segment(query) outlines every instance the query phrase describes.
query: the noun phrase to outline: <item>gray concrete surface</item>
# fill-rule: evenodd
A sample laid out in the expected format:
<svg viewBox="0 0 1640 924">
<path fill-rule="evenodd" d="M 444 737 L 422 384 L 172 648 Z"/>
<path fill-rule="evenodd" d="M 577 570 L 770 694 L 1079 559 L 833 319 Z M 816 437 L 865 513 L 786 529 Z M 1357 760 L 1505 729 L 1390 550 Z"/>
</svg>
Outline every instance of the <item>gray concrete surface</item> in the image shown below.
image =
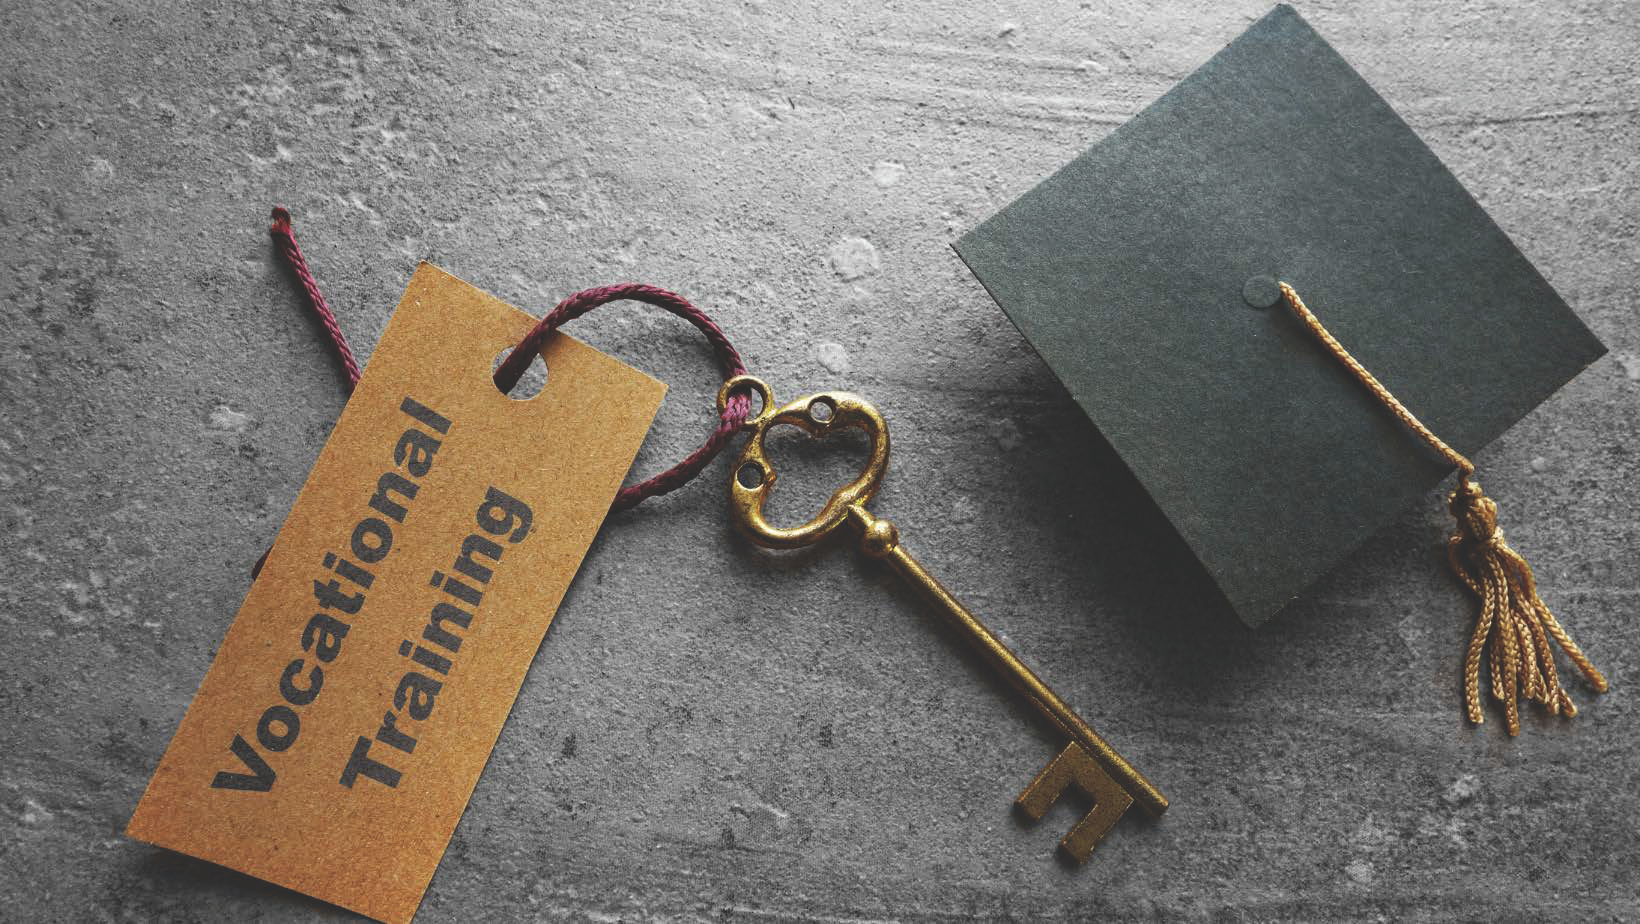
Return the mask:
<svg viewBox="0 0 1640 924">
<path fill-rule="evenodd" d="M 1421 132 L 1613 352 L 1478 458 L 1485 481 L 1560 612 L 1615 685 L 1571 724 L 1532 718 L 1519 740 L 1461 721 L 1455 672 L 1471 609 L 1438 560 L 1446 525 L 1438 496 L 1403 516 L 1263 632 L 1241 630 L 1074 406 L 947 248 L 951 240 L 1152 100 L 1265 11 L 1266 4 L 743 2 L 408 5 L 345 0 L 322 4 L 11 3 L 0 22 L 0 242 L 7 344 L 0 352 L 0 626 L 0 918 L 23 921 L 347 921 L 348 912 L 123 838 L 120 832 L 343 400 L 336 367 L 264 233 L 268 206 L 286 202 L 348 334 L 367 353 L 417 260 L 426 258 L 535 312 L 583 286 L 633 278 L 681 290 L 712 311 L 781 394 L 840 385 L 869 395 L 890 415 L 898 458 L 878 508 L 901 523 L 908 543 L 1175 800 L 1163 821 L 1125 820 L 1086 870 L 1054 862 L 1068 806 L 1037 828 L 1016 822 L 1009 803 L 1057 745 L 885 575 L 843 548 L 778 558 L 749 549 L 725 524 L 721 463 L 704 483 L 608 522 L 559 615 L 418 920 L 953 920 L 957 919 L 1626 921 L 1640 919 L 1640 672 L 1636 540 L 1640 155 L 1640 10 L 1630 3 L 1303 3 L 1301 10 Z M 631 306 L 576 324 L 574 332 L 673 383 L 638 467 L 653 472 L 700 436 L 713 383 L 706 350 L 682 324 Z M 788 446 L 798 471 L 836 478 L 848 459 Z"/>
</svg>

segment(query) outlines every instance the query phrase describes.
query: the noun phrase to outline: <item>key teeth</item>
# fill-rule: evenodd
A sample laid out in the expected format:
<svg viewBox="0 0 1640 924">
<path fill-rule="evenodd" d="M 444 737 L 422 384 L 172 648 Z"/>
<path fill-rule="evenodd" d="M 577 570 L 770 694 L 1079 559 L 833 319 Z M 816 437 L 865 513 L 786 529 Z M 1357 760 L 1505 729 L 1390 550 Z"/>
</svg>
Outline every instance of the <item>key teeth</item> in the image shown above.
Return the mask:
<svg viewBox="0 0 1640 924">
<path fill-rule="evenodd" d="M 1094 806 L 1060 841 L 1059 848 L 1079 863 L 1084 862 L 1133 802 L 1132 796 L 1111 778 L 1107 772 L 1077 743 L 1071 742 L 1033 779 L 1016 800 L 1016 807 L 1033 821 L 1040 821 L 1066 788 L 1073 784 L 1094 800 Z"/>
</svg>

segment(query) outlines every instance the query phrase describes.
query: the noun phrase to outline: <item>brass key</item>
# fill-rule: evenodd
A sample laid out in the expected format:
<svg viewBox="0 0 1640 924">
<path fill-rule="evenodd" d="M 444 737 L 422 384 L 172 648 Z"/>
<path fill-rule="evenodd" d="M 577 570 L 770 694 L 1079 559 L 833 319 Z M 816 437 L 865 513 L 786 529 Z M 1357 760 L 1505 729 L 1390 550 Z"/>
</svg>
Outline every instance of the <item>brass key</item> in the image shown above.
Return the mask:
<svg viewBox="0 0 1640 924">
<path fill-rule="evenodd" d="M 886 422 L 872 405 L 852 393 L 830 392 L 806 397 L 776 408 L 769 386 L 753 376 L 738 376 L 726 382 L 717 397 L 720 412 L 732 391 L 748 388 L 758 391 L 763 407 L 745 426 L 750 436 L 733 470 L 730 483 L 730 508 L 739 528 L 753 541 L 767 548 L 790 549 L 817 543 L 847 523 L 858 529 L 863 552 L 886 562 L 916 588 L 956 630 L 1070 741 L 1020 794 L 1015 805 L 1033 820 L 1040 820 L 1067 787 L 1074 784 L 1093 800 L 1093 807 L 1060 842 L 1060 847 L 1079 862 L 1085 860 L 1134 801 L 1155 817 L 1169 806 L 1165 796 L 1094 731 L 1004 643 L 964 607 L 900 545 L 896 526 L 865 509 L 877 492 L 888 465 L 890 444 Z M 865 432 L 871 441 L 868 459 L 860 475 L 835 493 L 812 520 L 792 528 L 776 528 L 767 521 L 762 510 L 778 478 L 765 453 L 765 436 L 774 425 L 790 424 L 816 437 L 851 427 Z"/>
</svg>

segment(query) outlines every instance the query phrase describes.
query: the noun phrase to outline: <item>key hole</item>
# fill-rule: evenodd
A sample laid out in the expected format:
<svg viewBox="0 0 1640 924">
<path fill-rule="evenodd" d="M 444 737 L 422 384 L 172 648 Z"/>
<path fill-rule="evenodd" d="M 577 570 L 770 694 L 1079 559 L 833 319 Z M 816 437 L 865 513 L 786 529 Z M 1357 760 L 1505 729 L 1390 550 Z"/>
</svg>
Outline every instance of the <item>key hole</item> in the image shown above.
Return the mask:
<svg viewBox="0 0 1640 924">
<path fill-rule="evenodd" d="M 755 489 L 764 482 L 764 469 L 758 462 L 749 462 L 740 467 L 736 475 L 736 479 L 741 486 L 748 489 Z"/>
<path fill-rule="evenodd" d="M 808 409 L 809 416 L 815 423 L 826 424 L 833 419 L 835 412 L 835 406 L 830 399 L 821 397 L 811 402 Z"/>
<path fill-rule="evenodd" d="M 541 356 L 538 354 L 533 357 L 517 383 L 510 392 L 504 392 L 510 398 L 521 401 L 533 398 L 543 390 L 547 381 L 547 368 Z M 512 348 L 507 348 L 500 352 L 493 361 L 491 370 L 492 380 L 495 372 L 512 352 Z"/>
<path fill-rule="evenodd" d="M 818 513 L 836 491 L 860 477 L 870 453 L 870 436 L 859 428 L 841 425 L 835 421 L 835 405 L 828 402 L 834 420 L 821 431 L 810 435 L 794 423 L 778 423 L 767 430 L 765 446 L 769 466 L 780 474 L 779 486 L 770 493 L 764 512 L 768 522 L 780 529 L 803 524 Z M 802 412 L 813 418 L 816 400 Z"/>
</svg>

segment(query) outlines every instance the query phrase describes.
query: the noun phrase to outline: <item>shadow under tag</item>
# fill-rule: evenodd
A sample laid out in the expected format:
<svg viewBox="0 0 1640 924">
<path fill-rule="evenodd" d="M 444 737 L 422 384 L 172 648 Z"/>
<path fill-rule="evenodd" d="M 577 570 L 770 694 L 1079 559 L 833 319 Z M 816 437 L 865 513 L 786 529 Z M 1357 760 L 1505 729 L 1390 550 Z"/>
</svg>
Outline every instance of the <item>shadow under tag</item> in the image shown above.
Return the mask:
<svg viewBox="0 0 1640 924">
<path fill-rule="evenodd" d="M 1196 555 L 1244 622 L 1260 625 L 1450 472 L 1282 308 L 1275 280 L 1291 282 L 1353 354 L 1420 418 L 1462 454 L 1473 455 L 1604 353 L 1605 349 L 1425 144 L 1335 51 L 1288 6 L 1279 6 L 1167 94 L 956 243 L 960 256 L 1103 434 Z"/>
<path fill-rule="evenodd" d="M 230 867 L 391 923 L 411 920 L 512 706 L 524 676 L 659 407 L 665 385 L 567 336 L 556 334 L 542 350 L 549 378 L 539 395 L 519 401 L 502 394 L 489 378 L 496 357 L 530 331 L 535 319 L 424 262 L 417 270 L 127 827 L 129 836 Z"/>
</svg>

